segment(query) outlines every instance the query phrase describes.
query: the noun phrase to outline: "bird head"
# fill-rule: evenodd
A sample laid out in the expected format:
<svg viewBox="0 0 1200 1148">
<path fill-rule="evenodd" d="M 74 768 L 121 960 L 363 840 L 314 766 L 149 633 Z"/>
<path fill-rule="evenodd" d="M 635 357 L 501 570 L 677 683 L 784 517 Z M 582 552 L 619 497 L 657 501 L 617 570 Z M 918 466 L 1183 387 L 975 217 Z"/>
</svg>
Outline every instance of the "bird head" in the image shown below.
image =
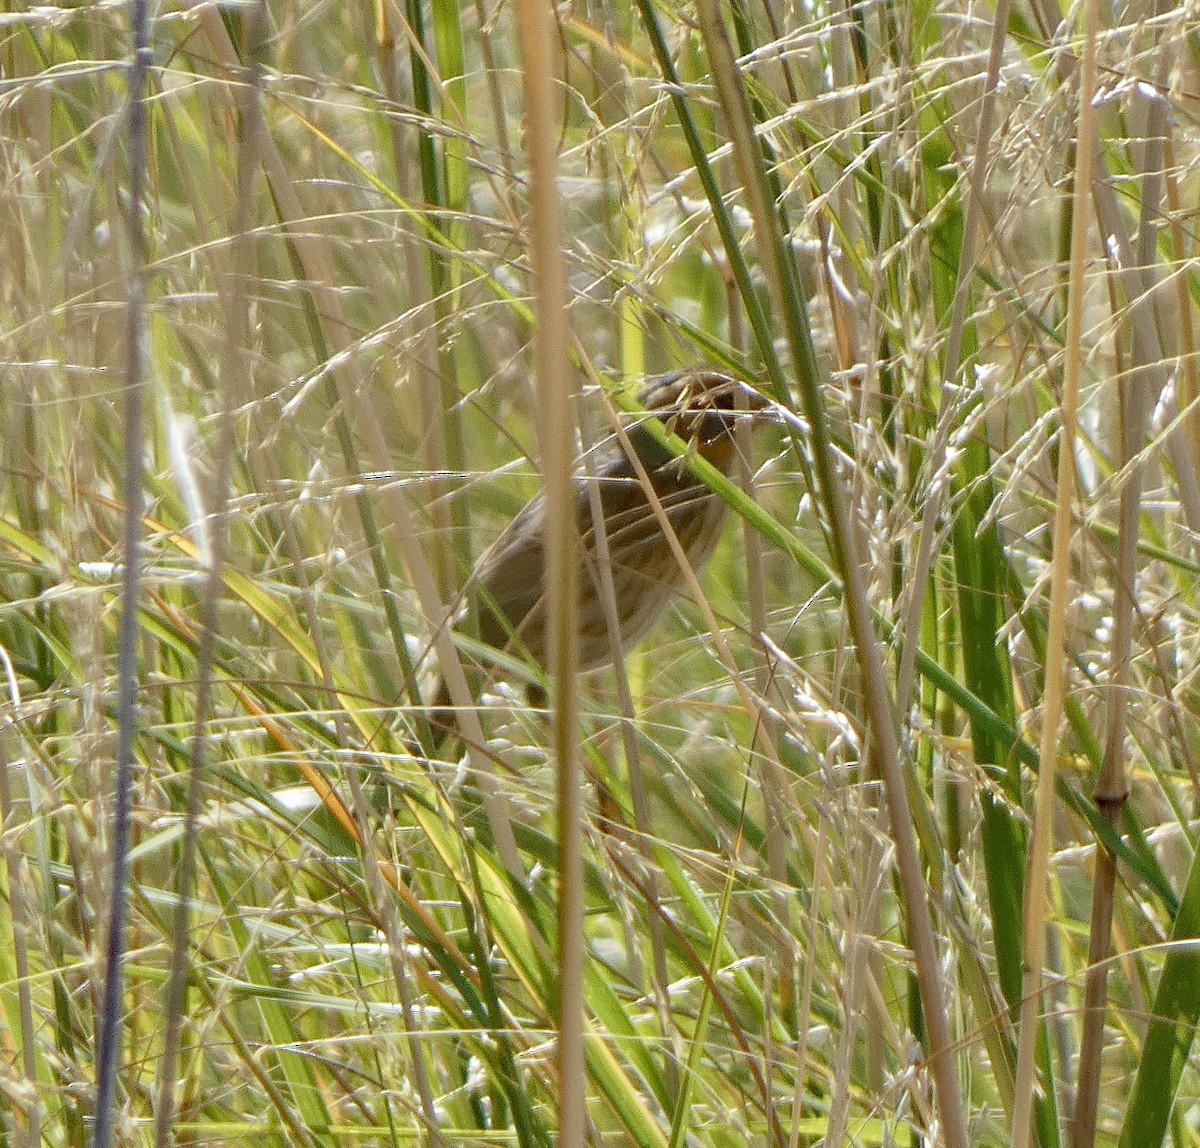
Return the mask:
<svg viewBox="0 0 1200 1148">
<path fill-rule="evenodd" d="M 669 433 L 678 435 L 696 452 L 724 471 L 728 470 L 734 454 L 734 432 L 739 419 L 750 419 L 752 424 L 763 421 L 769 406 L 768 401 L 746 383 L 722 372 L 707 368 L 682 371 L 660 377 L 649 382 L 638 395 L 639 401 L 648 413 L 660 418 Z"/>
</svg>

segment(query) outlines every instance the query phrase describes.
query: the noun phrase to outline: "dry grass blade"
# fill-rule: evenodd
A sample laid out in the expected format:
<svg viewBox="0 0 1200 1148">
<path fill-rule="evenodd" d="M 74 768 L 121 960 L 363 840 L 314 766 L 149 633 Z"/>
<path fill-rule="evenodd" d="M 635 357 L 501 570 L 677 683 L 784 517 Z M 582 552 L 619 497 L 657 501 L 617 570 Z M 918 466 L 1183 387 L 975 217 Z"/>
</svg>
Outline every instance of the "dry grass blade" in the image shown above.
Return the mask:
<svg viewBox="0 0 1200 1148">
<path fill-rule="evenodd" d="M 1034 1049 L 1040 1024 L 1046 939 L 1046 889 L 1054 810 L 1054 785 L 1058 765 L 1066 663 L 1065 633 L 1075 508 L 1078 407 L 1082 373 L 1084 298 L 1094 154 L 1093 100 L 1096 81 L 1096 41 L 1098 30 L 1098 5 L 1089 1 L 1084 7 L 1084 47 L 1080 81 L 1070 267 L 1063 395 L 1060 405 L 1059 460 L 1053 534 L 1048 636 L 1046 643 L 1044 696 L 1041 709 L 1040 768 L 1026 883 L 1024 932 L 1026 981 L 1018 1032 L 1019 1046 L 1014 1088 L 1013 1144 L 1023 1146 L 1030 1144 L 1033 1100 L 1036 1092 Z"/>
<path fill-rule="evenodd" d="M 396 4 L 163 8 L 150 21 L 144 162 L 123 87 L 131 26 L 121 5 L 27 6 L 0 19 L 3 229 L 0 496 L 1 813 L 0 1004 L 11 1040 L 0 1069 L 7 1141 L 85 1148 L 98 1107 L 160 1142 L 258 1137 L 266 1144 L 623 1142 L 645 1148 L 819 1142 L 1060 1145 L 1153 1148 L 1188 1135 L 1200 1086 L 1192 1045 L 1199 1005 L 1200 865 L 1191 846 L 1200 764 L 1196 319 L 1200 290 L 1188 217 L 1200 171 L 1192 10 L 1117 5 L 1096 38 L 1097 96 L 1076 112 L 1083 39 L 1049 0 L 983 14 L 954 0 L 913 7 L 708 1 L 678 10 L 646 0 L 518 9 L 489 0 L 397 0 Z M 105 1010 L 99 954 L 112 922 L 111 760 L 131 768 L 125 982 L 107 1030 L 126 1039 L 101 1071 L 93 1038 Z M 574 511 L 584 544 L 580 619 L 542 627 L 544 542 Z M 1075 159 L 1094 205 L 1087 270 L 1069 269 Z M 145 355 L 144 440 L 131 443 L 122 410 L 128 347 Z M 127 244 L 129 160 L 144 178 L 145 257 Z M 139 338 L 126 337 L 130 268 L 149 276 Z M 140 533 L 141 593 L 123 604 L 126 546 Z M 663 398 L 697 382 L 707 405 Z M 566 677 L 540 706 L 552 659 Z M 136 688 L 136 727 L 114 699 Z M 444 706 L 462 738 L 438 734 Z M 124 496 L 136 469 L 146 503 Z"/>
<path fill-rule="evenodd" d="M 529 232 L 537 320 L 535 357 L 541 425 L 542 477 L 546 509 L 545 584 L 548 592 L 549 668 L 553 689 L 551 742 L 555 764 L 558 842 L 556 1050 L 560 1143 L 583 1144 L 587 1121 L 587 1080 L 584 1050 L 585 895 L 583 885 L 583 783 L 578 737 L 579 528 L 573 484 L 575 431 L 568 357 L 570 338 L 562 213 L 557 182 L 556 132 L 560 118 L 554 92 L 555 60 L 551 48 L 552 8 L 540 0 L 518 0 L 516 7 L 524 68 L 525 122 L 531 189 Z"/>
</svg>

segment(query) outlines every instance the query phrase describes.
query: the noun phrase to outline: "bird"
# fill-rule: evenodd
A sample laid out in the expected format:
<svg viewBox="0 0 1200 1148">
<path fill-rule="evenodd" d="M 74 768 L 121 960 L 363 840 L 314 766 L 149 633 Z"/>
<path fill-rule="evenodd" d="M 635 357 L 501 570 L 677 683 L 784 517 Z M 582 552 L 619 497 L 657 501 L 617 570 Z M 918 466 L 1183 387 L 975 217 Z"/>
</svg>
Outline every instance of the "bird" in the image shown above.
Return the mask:
<svg viewBox="0 0 1200 1148">
<path fill-rule="evenodd" d="M 726 517 L 726 502 L 692 474 L 686 455 L 677 456 L 650 434 L 643 417 L 626 428 L 627 446 L 615 434 L 593 448 L 574 478 L 575 507 L 580 536 L 578 655 L 580 673 L 589 673 L 611 664 L 615 651 L 625 654 L 651 631 L 674 596 L 685 588 L 685 577 L 627 449 L 636 454 L 692 569 L 699 575 L 715 551 Z M 548 659 L 547 606 L 544 584 L 546 505 L 541 493 L 533 498 L 478 560 L 463 590 L 477 601 L 477 636 L 486 646 L 522 653 L 543 669 Z M 739 417 L 760 418 L 768 403 L 753 388 L 722 371 L 704 366 L 651 378 L 638 393 L 638 404 L 686 442 L 690 450 L 728 476 L 736 458 L 735 427 Z M 439 675 L 432 691 L 431 719 L 438 728 L 454 728 L 449 691 Z M 597 481 L 604 535 L 607 541 L 608 570 L 602 569 L 588 484 Z M 616 643 L 609 635 L 603 580 L 611 576 L 619 628 Z M 453 622 L 459 626 L 467 616 L 464 606 Z"/>
</svg>

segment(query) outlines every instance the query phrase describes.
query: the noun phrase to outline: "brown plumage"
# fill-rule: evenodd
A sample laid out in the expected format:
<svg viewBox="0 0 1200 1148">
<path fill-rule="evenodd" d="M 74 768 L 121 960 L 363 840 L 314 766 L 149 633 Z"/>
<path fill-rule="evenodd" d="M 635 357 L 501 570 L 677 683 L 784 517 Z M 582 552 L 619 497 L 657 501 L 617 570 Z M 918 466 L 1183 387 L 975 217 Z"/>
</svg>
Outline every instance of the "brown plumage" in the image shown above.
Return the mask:
<svg viewBox="0 0 1200 1148">
<path fill-rule="evenodd" d="M 615 435 L 594 449 L 588 467 L 597 479 L 620 632 L 619 650 L 626 652 L 648 633 L 685 580 L 635 468 Z M 546 605 L 543 591 L 545 506 L 540 494 L 525 507 L 477 563 L 466 588 L 478 601 L 478 637 L 490 647 L 522 651 L 543 667 L 546 661 Z M 735 459 L 734 431 L 739 393 L 748 411 L 762 411 L 764 400 L 738 380 L 715 370 L 697 369 L 655 378 L 638 394 L 640 403 L 726 475 Z M 655 441 L 641 423 L 633 423 L 626 432 L 692 568 L 699 573 L 713 554 L 725 521 L 725 502 L 692 475 L 685 459 L 676 457 Z M 576 510 L 581 538 L 579 665 L 583 673 L 611 663 L 612 651 L 602 593 L 604 573 L 600 568 L 585 468 L 581 468 L 576 484 Z M 434 696 L 435 722 L 446 725 L 450 698 L 444 682 L 439 679 Z"/>
</svg>

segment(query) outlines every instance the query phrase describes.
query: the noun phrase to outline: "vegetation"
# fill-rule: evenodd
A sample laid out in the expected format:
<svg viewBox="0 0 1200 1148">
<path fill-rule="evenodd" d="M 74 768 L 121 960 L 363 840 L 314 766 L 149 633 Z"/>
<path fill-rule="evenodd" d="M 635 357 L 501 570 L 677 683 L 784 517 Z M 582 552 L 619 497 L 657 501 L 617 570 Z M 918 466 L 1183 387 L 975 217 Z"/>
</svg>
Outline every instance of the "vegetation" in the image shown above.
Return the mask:
<svg viewBox="0 0 1200 1148">
<path fill-rule="evenodd" d="M 652 1145 L 1200 1145 L 1200 1080 L 1190 1054 L 1200 1006 L 1200 873 L 1193 846 L 1200 767 L 1200 415 L 1195 344 L 1198 38 L 1189 6 L 934 5 L 587 2 L 557 8 L 548 54 L 527 33 L 533 0 L 163 7 L 152 12 L 141 87 L 124 5 L 5 6 L 0 94 L 6 259 L 0 274 L 6 439 L 0 455 L 0 846 L 0 1126 L 6 1145 L 90 1143 L 98 1104 L 120 1143 L 550 1144 L 569 1126 L 554 1052 L 573 1000 L 558 971 L 581 959 L 587 1142 Z M 500 674 L 473 671 L 484 744 L 438 743 L 421 702 L 440 658 L 429 651 L 476 557 L 538 488 L 544 421 L 534 334 L 561 319 L 534 291 L 530 198 L 553 188 L 525 145 L 554 140 L 566 240 L 536 265 L 565 275 L 581 435 L 594 441 L 643 376 L 705 361 L 734 370 L 787 412 L 756 440 L 753 472 L 718 486 L 738 513 L 701 585 L 621 667 L 581 682 L 578 761 L 585 773 L 583 821 L 555 818 L 562 785 L 546 717 L 524 694 L 542 672 L 511 657 Z M 550 77 L 561 100 L 547 128 L 522 83 Z M 582 847 L 582 884 L 561 868 L 564 839 Z"/>
</svg>

